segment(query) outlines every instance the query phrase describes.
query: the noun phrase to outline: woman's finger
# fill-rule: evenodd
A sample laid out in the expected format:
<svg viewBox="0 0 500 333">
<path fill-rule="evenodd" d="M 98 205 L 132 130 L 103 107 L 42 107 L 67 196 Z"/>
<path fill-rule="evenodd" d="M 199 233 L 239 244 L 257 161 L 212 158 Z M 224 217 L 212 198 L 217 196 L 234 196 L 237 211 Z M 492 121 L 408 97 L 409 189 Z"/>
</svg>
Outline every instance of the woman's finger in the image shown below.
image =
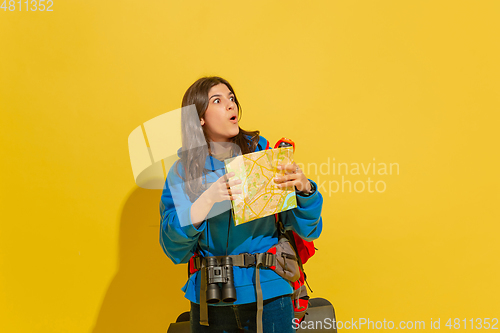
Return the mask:
<svg viewBox="0 0 500 333">
<path fill-rule="evenodd" d="M 242 182 L 242 180 L 240 179 L 236 179 L 232 180 L 231 179 L 228 183 L 227 181 L 228 186 L 230 187 L 241 184 Z"/>
<path fill-rule="evenodd" d="M 227 196 L 231 196 L 237 194 L 241 194 L 242 192 L 242 190 L 238 189 L 232 189 L 231 187 L 227 186 L 227 184 L 226 182 L 226 187 L 222 192 L 223 195 Z"/>
<path fill-rule="evenodd" d="M 289 190 L 294 189 L 295 185 L 298 182 L 294 181 L 287 181 L 289 182 L 282 183 L 277 185 L 277 187 L 283 190 Z"/>
<path fill-rule="evenodd" d="M 236 189 L 226 188 L 225 194 L 226 192 L 226 194 L 229 193 L 229 195 L 234 194 L 241 194 L 242 192 L 242 190 L 238 189 Z"/>
<path fill-rule="evenodd" d="M 236 200 L 234 199 L 239 198 L 239 195 L 237 194 L 241 194 L 241 191 L 238 190 L 237 192 L 236 190 L 231 193 L 227 195 L 227 199 L 232 200 Z"/>
<path fill-rule="evenodd" d="M 235 172 L 231 172 L 226 174 L 225 174 L 221 176 L 218 180 L 220 183 L 226 183 L 230 180 L 228 179 L 231 178 L 235 176 Z"/>
<path fill-rule="evenodd" d="M 298 168 L 295 163 L 290 163 L 288 164 L 284 164 L 280 165 L 278 169 L 283 170 L 284 170 L 286 174 L 292 174 L 296 172 Z"/>
<path fill-rule="evenodd" d="M 288 181 L 292 181 L 296 179 L 297 179 L 297 175 L 293 174 L 283 176 L 274 178 L 274 182 L 278 184 L 280 184 Z"/>
<path fill-rule="evenodd" d="M 276 186 L 281 189 L 289 187 L 297 181 L 294 179 L 287 179 L 289 180 L 284 180 L 276 182 L 277 184 Z"/>
<path fill-rule="evenodd" d="M 295 173 L 303 173 L 301 169 L 299 168 L 295 162 L 293 162 L 294 172 Z"/>
</svg>

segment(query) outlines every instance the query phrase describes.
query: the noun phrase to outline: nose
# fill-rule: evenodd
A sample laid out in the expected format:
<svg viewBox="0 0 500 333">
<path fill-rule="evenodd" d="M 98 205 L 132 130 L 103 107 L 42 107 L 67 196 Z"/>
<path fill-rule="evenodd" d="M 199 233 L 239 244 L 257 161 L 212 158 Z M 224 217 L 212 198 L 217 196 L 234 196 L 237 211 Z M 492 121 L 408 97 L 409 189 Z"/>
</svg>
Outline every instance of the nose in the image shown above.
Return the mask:
<svg viewBox="0 0 500 333">
<path fill-rule="evenodd" d="M 227 104 L 227 110 L 232 111 L 230 110 L 234 110 L 236 105 L 234 101 L 229 100 Z"/>
</svg>

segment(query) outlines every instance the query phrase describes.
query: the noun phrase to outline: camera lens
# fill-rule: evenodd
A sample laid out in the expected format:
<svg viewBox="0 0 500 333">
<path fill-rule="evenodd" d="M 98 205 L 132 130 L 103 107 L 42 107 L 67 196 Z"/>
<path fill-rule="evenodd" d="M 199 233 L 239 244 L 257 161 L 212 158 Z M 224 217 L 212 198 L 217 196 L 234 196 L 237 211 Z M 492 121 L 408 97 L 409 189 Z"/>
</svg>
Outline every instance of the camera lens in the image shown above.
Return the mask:
<svg viewBox="0 0 500 333">
<path fill-rule="evenodd" d="M 230 303 L 235 302 L 237 298 L 236 295 L 236 291 L 234 286 L 233 271 L 232 258 L 226 257 L 222 259 L 221 267 L 224 271 L 223 275 L 226 279 L 226 282 L 222 284 L 222 298 L 223 302 Z"/>
<path fill-rule="evenodd" d="M 207 282 L 206 299 L 207 303 L 211 304 L 215 304 L 220 302 L 221 298 L 221 292 L 218 283 L 222 281 L 222 270 L 220 266 L 219 267 L 216 258 L 207 257 L 207 279 L 206 284 Z M 205 284 L 205 281 L 201 282 Z"/>
</svg>

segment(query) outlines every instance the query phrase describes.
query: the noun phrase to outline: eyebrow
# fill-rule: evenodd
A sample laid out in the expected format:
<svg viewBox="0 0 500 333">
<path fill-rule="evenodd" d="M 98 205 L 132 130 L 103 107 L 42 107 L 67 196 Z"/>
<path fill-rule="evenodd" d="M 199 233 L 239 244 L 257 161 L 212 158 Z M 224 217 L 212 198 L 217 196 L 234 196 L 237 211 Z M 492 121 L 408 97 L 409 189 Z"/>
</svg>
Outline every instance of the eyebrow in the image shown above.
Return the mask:
<svg viewBox="0 0 500 333">
<path fill-rule="evenodd" d="M 213 97 L 220 97 L 223 95 L 217 94 L 215 95 L 214 95 L 210 97 L 209 98 L 210 101 Z M 234 93 L 232 92 L 231 92 L 227 95 L 229 96 L 233 95 L 234 97 Z"/>
</svg>

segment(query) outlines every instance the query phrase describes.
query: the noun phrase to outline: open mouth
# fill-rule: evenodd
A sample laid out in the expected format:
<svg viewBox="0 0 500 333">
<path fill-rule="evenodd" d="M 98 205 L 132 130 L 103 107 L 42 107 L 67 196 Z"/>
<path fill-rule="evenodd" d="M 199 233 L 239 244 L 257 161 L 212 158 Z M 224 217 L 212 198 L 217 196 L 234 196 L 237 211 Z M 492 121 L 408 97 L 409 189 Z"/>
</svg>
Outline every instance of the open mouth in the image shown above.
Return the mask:
<svg viewBox="0 0 500 333">
<path fill-rule="evenodd" d="M 230 119 L 230 121 L 234 123 L 237 122 L 237 117 L 236 116 L 232 116 Z"/>
</svg>

